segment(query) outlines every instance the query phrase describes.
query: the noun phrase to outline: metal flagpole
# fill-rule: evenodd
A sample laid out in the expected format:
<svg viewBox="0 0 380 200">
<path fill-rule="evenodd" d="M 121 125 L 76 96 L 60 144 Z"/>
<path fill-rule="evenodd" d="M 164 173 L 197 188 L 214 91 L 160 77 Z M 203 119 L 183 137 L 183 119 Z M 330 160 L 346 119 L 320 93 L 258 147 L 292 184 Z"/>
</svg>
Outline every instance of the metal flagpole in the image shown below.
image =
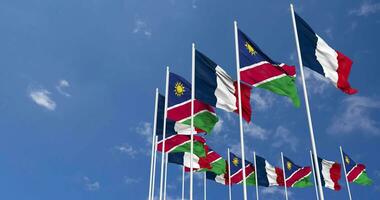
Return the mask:
<svg viewBox="0 0 380 200">
<path fill-rule="evenodd" d="M 191 130 L 195 129 L 194 128 L 194 108 L 195 90 L 195 45 L 196 44 L 192 43 L 192 83 L 191 88 L 192 86 L 191 93 Z M 193 158 L 193 153 L 194 141 L 193 143 L 194 138 L 194 134 L 192 132 L 191 134 L 191 144 L 190 149 L 191 147 L 190 164 L 190 200 L 193 200 Z"/>
<path fill-rule="evenodd" d="M 256 191 L 256 200 L 259 200 L 258 184 L 258 173 L 256 161 L 256 152 L 254 150 L 254 159 L 255 175 L 255 181 L 256 185 L 255 183 Z"/>
<path fill-rule="evenodd" d="M 157 145 L 158 137 L 156 134 L 155 138 L 154 147 L 155 151 L 154 149 L 154 155 L 153 170 L 152 186 L 151 200 L 155 199 L 154 198 L 155 188 L 155 184 L 156 168 L 157 152 Z"/>
<path fill-rule="evenodd" d="M 281 152 L 282 165 L 283 169 L 284 186 L 285 190 L 285 196 L 286 198 L 284 199 L 288 200 L 287 186 L 286 181 L 285 167 L 283 155 L 283 152 Z"/>
<path fill-rule="evenodd" d="M 309 128 L 311 141 L 313 154 L 315 155 L 313 158 L 315 162 L 313 164 L 318 165 L 317 154 L 318 156 L 317 152 L 314 135 L 312 122 L 310 110 L 309 106 L 308 95 L 307 91 L 306 86 L 303 68 L 302 57 L 301 53 L 300 48 L 297 30 L 295 18 L 294 9 L 292 4 L 290 4 L 292 18 L 295 38 L 298 56 L 299 63 L 300 67 L 302 83 L 304 92 L 304 96 L 305 102 L 308 121 Z M 318 185 L 319 192 L 321 200 L 324 200 L 323 190 L 322 187 L 320 173 L 319 167 L 317 166 L 316 166 Z"/>
<path fill-rule="evenodd" d="M 228 147 L 228 180 L 229 196 L 229 200 L 232 200 L 232 196 L 231 185 L 232 187 L 231 180 L 231 176 L 230 161 L 230 150 Z"/>
<path fill-rule="evenodd" d="M 165 176 L 164 181 L 164 192 L 163 199 L 166 200 L 166 195 L 167 197 L 166 193 L 167 189 L 166 191 L 167 187 L 167 178 L 168 162 L 168 153 L 165 153 L 165 174 L 164 178 Z"/>
<path fill-rule="evenodd" d="M 346 184 L 347 184 L 347 188 L 349 196 L 349 199 L 352 200 L 352 198 L 349 184 L 346 172 L 345 160 L 344 159 L 342 147 L 340 145 L 340 150 L 342 162 L 343 167 L 345 176 Z"/>
<path fill-rule="evenodd" d="M 310 157 L 312 165 L 312 169 L 314 181 L 315 189 L 317 200 L 319 200 L 318 189 L 317 183 L 316 176 L 314 168 L 314 164 L 312 152 L 310 149 Z"/>
<path fill-rule="evenodd" d="M 182 169 L 182 200 L 184 200 L 184 196 L 185 188 L 184 190 L 185 180 L 185 166 L 183 166 Z"/>
<path fill-rule="evenodd" d="M 168 96 L 169 78 L 169 67 L 167 67 L 166 72 L 166 76 L 165 95 L 165 102 L 164 113 L 163 132 L 163 142 L 162 146 L 161 163 L 161 168 L 160 187 L 160 191 L 159 200 L 163 200 L 163 193 L 164 169 L 165 159 L 164 161 L 165 150 L 165 146 L 166 128 L 167 108 L 168 104 Z"/>
<path fill-rule="evenodd" d="M 207 189 L 206 182 L 207 184 L 206 177 L 206 172 L 204 172 L 204 200 L 207 200 Z"/>
<path fill-rule="evenodd" d="M 242 162 L 243 182 L 243 192 L 244 200 L 247 200 L 247 191 L 246 182 L 245 157 L 244 138 L 243 128 L 242 113 L 242 105 L 241 96 L 240 69 L 239 51 L 238 42 L 238 32 L 237 23 L 238 22 L 234 21 L 235 45 L 236 59 L 236 61 L 237 79 L 238 89 L 239 112 L 239 116 L 240 136 L 241 150 Z"/>
<path fill-rule="evenodd" d="M 155 144 L 156 126 L 157 115 L 158 99 L 158 88 L 156 88 L 155 101 L 154 118 L 153 126 L 152 139 L 151 159 L 150 173 L 149 186 L 149 195 L 148 199 L 153 200 L 151 199 L 152 193 L 152 188 L 153 170 L 153 165 L 155 149 Z"/>
</svg>

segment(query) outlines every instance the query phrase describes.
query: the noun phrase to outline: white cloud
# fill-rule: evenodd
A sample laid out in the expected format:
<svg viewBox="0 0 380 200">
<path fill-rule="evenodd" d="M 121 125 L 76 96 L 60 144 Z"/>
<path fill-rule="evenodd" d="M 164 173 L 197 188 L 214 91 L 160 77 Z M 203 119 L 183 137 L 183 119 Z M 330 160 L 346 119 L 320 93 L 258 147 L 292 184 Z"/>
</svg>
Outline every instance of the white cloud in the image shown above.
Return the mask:
<svg viewBox="0 0 380 200">
<path fill-rule="evenodd" d="M 224 122 L 220 117 L 219 120 L 216 124 L 213 129 L 213 132 L 217 134 L 221 133 L 221 132 L 223 128 L 223 124 Z"/>
<path fill-rule="evenodd" d="M 296 136 L 292 135 L 290 131 L 286 128 L 282 126 L 278 126 L 276 130 L 274 136 L 274 141 L 272 144 L 272 146 L 277 148 L 285 146 L 289 146 L 291 149 L 291 150 L 295 151 L 299 141 Z"/>
<path fill-rule="evenodd" d="M 97 181 L 92 181 L 89 177 L 85 176 L 84 178 L 83 176 L 83 180 L 85 185 L 86 190 L 91 191 L 96 191 L 100 189 L 100 183 Z"/>
<path fill-rule="evenodd" d="M 196 9 L 197 7 L 197 0 L 192 0 L 192 8 Z"/>
<path fill-rule="evenodd" d="M 306 82 L 307 87 L 307 91 L 312 93 L 315 94 L 323 94 L 328 87 L 334 87 L 330 84 L 329 80 L 324 77 L 318 73 L 313 71 L 306 67 L 304 67 L 304 74 Z M 298 82 L 302 85 L 301 76 L 298 76 Z"/>
<path fill-rule="evenodd" d="M 359 8 L 355 9 L 349 11 L 349 14 L 353 14 L 359 16 L 367 16 L 371 14 L 374 14 L 380 11 L 380 3 L 373 3 L 370 1 L 363 1 L 360 6 Z"/>
<path fill-rule="evenodd" d="M 145 137 L 149 145 L 150 144 L 152 143 L 152 135 L 153 133 L 152 124 L 148 122 L 142 122 L 136 127 L 135 131 L 139 134 Z"/>
<path fill-rule="evenodd" d="M 276 187 L 265 187 L 260 190 L 263 195 L 271 195 L 278 194 L 284 196 L 285 194 L 285 190 L 281 187 L 282 188 Z M 291 193 L 288 189 L 287 193 L 288 191 L 288 197 L 291 196 L 292 196 L 292 191 Z"/>
<path fill-rule="evenodd" d="M 271 133 L 267 130 L 253 123 L 249 123 L 251 124 L 244 124 L 244 133 L 251 137 L 262 140 L 266 140 L 270 134 Z"/>
<path fill-rule="evenodd" d="M 127 144 L 122 144 L 124 145 L 116 146 L 115 149 L 117 150 L 121 153 L 126 154 L 130 157 L 133 158 L 135 158 L 135 156 L 138 152 L 138 151 L 134 149 L 131 145 Z"/>
<path fill-rule="evenodd" d="M 150 37 L 152 36 L 152 32 L 151 31 L 148 27 L 147 23 L 144 21 L 140 19 L 136 19 L 135 21 L 135 25 L 133 31 L 134 34 L 138 34 L 139 33 L 144 35 L 149 38 Z"/>
<path fill-rule="evenodd" d="M 68 97 L 72 96 L 71 95 L 63 90 L 66 88 L 69 88 L 70 86 L 69 82 L 66 80 L 60 80 L 57 86 L 56 87 L 57 91 L 62 95 Z"/>
<path fill-rule="evenodd" d="M 333 32 L 331 27 L 328 28 L 324 30 L 325 34 L 329 37 L 328 38 L 332 39 L 333 37 Z"/>
<path fill-rule="evenodd" d="M 141 182 L 141 178 L 137 178 L 125 177 L 124 180 L 125 183 L 128 184 L 136 184 Z"/>
<path fill-rule="evenodd" d="M 51 111 L 54 111 L 56 108 L 56 103 L 49 97 L 50 93 L 48 90 L 44 89 L 31 89 L 29 93 L 30 98 L 38 105 L 43 107 Z"/>
<path fill-rule="evenodd" d="M 359 134 L 365 133 L 369 133 L 373 135 L 379 135 L 380 133 L 379 123 L 371 117 L 371 111 L 378 110 L 380 109 L 380 101 L 367 97 L 359 96 L 351 96 L 343 100 L 342 103 L 343 107 L 337 113 L 333 118 L 332 122 L 329 128 L 328 127 L 328 132 L 332 134 L 344 134 L 350 133 L 356 130 Z"/>
<path fill-rule="evenodd" d="M 254 89 L 252 94 L 251 97 L 251 102 L 253 102 L 253 106 L 252 106 L 254 110 L 262 111 L 266 110 L 272 106 L 274 104 L 275 100 L 274 94 L 268 91 L 264 91 L 261 89 Z"/>
</svg>

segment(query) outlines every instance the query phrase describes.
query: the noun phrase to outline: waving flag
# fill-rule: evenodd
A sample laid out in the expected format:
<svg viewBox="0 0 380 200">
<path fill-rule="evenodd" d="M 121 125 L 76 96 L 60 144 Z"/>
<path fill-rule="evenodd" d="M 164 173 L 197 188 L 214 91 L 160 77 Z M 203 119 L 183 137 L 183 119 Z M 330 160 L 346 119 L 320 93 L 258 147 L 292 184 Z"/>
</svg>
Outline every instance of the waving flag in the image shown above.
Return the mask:
<svg viewBox="0 0 380 200">
<path fill-rule="evenodd" d="M 284 156 L 284 164 L 285 168 L 284 170 L 286 181 L 286 186 L 289 187 L 296 187 L 301 188 L 308 187 L 313 185 L 311 181 L 310 180 L 311 172 L 311 168 L 310 166 L 306 167 L 301 167 L 297 165 L 292 161 L 288 158 Z"/>
<path fill-rule="evenodd" d="M 341 165 L 338 163 L 333 161 L 329 161 L 318 157 L 318 161 L 319 167 L 321 173 L 321 177 L 322 185 L 323 186 L 330 189 L 335 190 L 337 191 L 341 189 L 341 187 L 339 183 L 340 177 L 341 179 Z"/>
<path fill-rule="evenodd" d="M 191 123 L 191 84 L 183 78 L 176 74 L 170 72 L 169 79 L 169 88 L 168 97 L 169 95 L 168 104 L 168 119 L 172 120 L 176 122 L 188 125 L 192 124 Z M 215 113 L 214 108 L 198 100 L 194 100 L 194 128 L 200 129 L 209 133 L 213 128 L 218 121 L 218 118 Z"/>
<path fill-rule="evenodd" d="M 256 44 L 245 35 L 242 31 L 238 30 L 238 43 L 239 47 L 240 69 L 241 80 L 255 87 L 266 89 L 270 91 L 279 95 L 286 96 L 290 98 L 295 106 L 299 108 L 300 103 L 295 82 L 296 71 L 294 66 L 289 66 L 283 63 L 278 63 L 269 58 L 266 54 L 264 54 Z"/>
<path fill-rule="evenodd" d="M 295 12 L 295 17 L 296 21 L 297 29 L 301 51 L 303 64 L 307 67 L 327 78 L 329 80 L 338 88 L 344 92 L 351 95 L 357 93 L 357 90 L 351 87 L 348 81 L 349 75 L 351 70 L 352 62 L 349 58 L 340 52 L 335 50 L 328 45 L 320 36 L 316 34 L 310 26 L 299 16 Z"/>
<path fill-rule="evenodd" d="M 214 107 L 222 109 L 228 112 L 238 112 L 238 104 L 237 85 L 227 72 L 202 53 L 196 50 L 195 55 L 195 98 L 204 102 Z M 250 98 L 251 88 L 243 84 L 241 84 L 242 91 L 241 89 L 243 115 L 244 119 L 249 123 L 251 119 L 251 113 Z"/>
<path fill-rule="evenodd" d="M 164 152 L 190 152 L 191 140 L 191 135 L 185 135 L 178 133 L 175 129 L 175 122 L 171 120 L 167 119 L 166 123 L 165 142 L 165 148 Z M 164 113 L 164 106 L 165 98 L 163 95 L 159 94 L 158 102 L 156 123 L 157 125 L 156 130 L 156 134 L 158 137 L 157 150 L 162 152 L 163 144 L 163 135 Z M 206 148 L 205 141 L 202 137 L 195 135 L 194 138 L 194 154 L 205 157 L 207 152 L 205 149 Z"/>
<path fill-rule="evenodd" d="M 243 177 L 242 162 L 241 158 L 230 152 L 230 162 L 228 165 L 230 168 L 231 183 L 234 184 L 238 184 L 243 182 Z M 245 161 L 246 166 L 245 169 L 246 176 L 247 178 L 245 179 L 247 185 L 255 185 L 255 172 L 254 165 L 251 163 L 247 161 Z"/>
<path fill-rule="evenodd" d="M 366 169 L 365 165 L 361 164 L 358 164 L 353 160 L 344 152 L 343 152 L 345 168 L 346 168 L 346 173 L 348 181 L 348 182 L 353 183 L 351 182 L 356 183 L 360 185 L 372 185 L 372 180 L 367 176 Z"/>
<path fill-rule="evenodd" d="M 218 183 L 225 185 L 229 185 L 228 181 L 229 181 L 228 177 L 228 173 L 218 175 L 213 172 L 211 172 L 207 171 L 206 174 L 206 178 L 210 180 L 212 180 Z"/>
<path fill-rule="evenodd" d="M 199 157 L 197 155 L 193 155 L 191 161 L 191 153 L 185 152 L 181 152 L 177 153 L 169 153 L 168 156 L 168 162 L 184 166 L 188 168 L 190 168 L 191 163 L 192 161 L 193 169 L 197 170 L 200 169 L 211 168 L 210 164 L 209 163 L 205 158 Z"/>
<path fill-rule="evenodd" d="M 257 169 L 256 173 L 259 187 L 260 186 L 268 187 L 275 186 L 284 186 L 283 171 L 282 169 L 277 167 L 273 167 L 268 161 L 261 157 L 256 155 L 256 165 Z"/>
<path fill-rule="evenodd" d="M 208 168 L 203 168 L 197 169 L 195 170 L 201 172 L 204 171 L 209 171 L 214 173 L 218 175 L 225 174 L 226 172 L 226 160 L 223 159 L 219 154 L 212 150 L 213 149 L 208 148 L 208 151 L 206 157 L 201 159 L 203 159 L 205 160 L 203 161 L 208 163 L 210 167 Z M 186 171 L 190 171 L 190 169 L 186 169 Z"/>
</svg>

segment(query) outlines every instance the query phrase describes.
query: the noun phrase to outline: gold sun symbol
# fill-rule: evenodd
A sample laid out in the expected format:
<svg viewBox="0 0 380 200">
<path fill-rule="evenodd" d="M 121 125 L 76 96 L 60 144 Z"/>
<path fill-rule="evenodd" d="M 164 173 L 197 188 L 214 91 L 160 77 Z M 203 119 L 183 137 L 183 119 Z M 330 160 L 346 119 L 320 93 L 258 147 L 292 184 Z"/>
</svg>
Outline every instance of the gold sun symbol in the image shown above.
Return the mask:
<svg viewBox="0 0 380 200">
<path fill-rule="evenodd" d="M 178 97 L 183 95 L 185 91 L 186 91 L 184 86 L 181 82 L 177 82 L 175 85 L 174 91 L 176 96 L 178 96 Z"/>
<path fill-rule="evenodd" d="M 255 55 L 257 54 L 256 50 L 247 42 L 246 41 L 245 46 L 246 48 L 250 54 L 254 56 Z"/>
<path fill-rule="evenodd" d="M 233 157 L 232 163 L 236 166 L 238 166 L 239 162 L 239 159 L 235 157 L 234 159 Z"/>
<path fill-rule="evenodd" d="M 345 156 L 345 160 L 348 165 L 350 162 L 350 158 L 349 160 L 348 156 Z"/>
<path fill-rule="evenodd" d="M 291 170 L 292 166 L 292 163 L 288 162 L 287 163 L 287 169 L 290 170 Z"/>
</svg>

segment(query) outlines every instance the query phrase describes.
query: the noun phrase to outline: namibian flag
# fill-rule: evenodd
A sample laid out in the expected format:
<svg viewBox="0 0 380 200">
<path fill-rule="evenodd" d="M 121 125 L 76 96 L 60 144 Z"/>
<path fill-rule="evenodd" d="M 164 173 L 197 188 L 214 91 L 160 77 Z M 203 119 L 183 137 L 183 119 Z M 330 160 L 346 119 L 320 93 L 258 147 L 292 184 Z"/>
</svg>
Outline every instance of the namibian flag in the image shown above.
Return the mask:
<svg viewBox="0 0 380 200">
<path fill-rule="evenodd" d="M 301 167 L 297 165 L 292 161 L 288 158 L 284 156 L 284 165 L 285 169 L 284 170 L 286 181 L 286 186 L 289 187 L 296 187 L 301 188 L 308 187 L 313 185 L 311 181 L 310 182 L 311 171 L 311 167 L 309 166 L 305 167 Z"/>
<path fill-rule="evenodd" d="M 296 71 L 294 66 L 289 66 L 283 63 L 278 63 L 274 61 L 261 51 L 259 47 L 251 40 L 240 30 L 238 30 L 238 42 L 239 48 L 240 68 L 240 72 L 241 80 L 255 87 L 266 89 L 271 91 L 279 95 L 288 96 L 296 107 L 300 107 L 300 101 L 299 99 L 295 82 Z"/>
<path fill-rule="evenodd" d="M 204 159 L 204 162 L 207 162 L 210 167 L 206 168 L 195 169 L 195 171 L 201 172 L 205 171 L 209 171 L 214 173 L 218 175 L 225 174 L 226 172 L 226 160 L 225 160 L 217 153 L 211 149 L 207 147 L 208 151 L 206 157 L 201 159 Z M 190 171 L 190 169 L 186 168 L 186 171 Z"/>
<path fill-rule="evenodd" d="M 335 50 L 328 45 L 320 36 L 316 34 L 310 26 L 299 16 L 295 12 L 295 17 L 296 21 L 298 37 L 301 50 L 303 65 L 309 68 L 325 77 L 332 82 L 334 86 L 338 88 L 344 92 L 351 95 L 357 93 L 357 90 L 351 87 L 348 81 L 349 76 L 351 69 L 352 61 L 346 56 L 340 52 Z"/>
<path fill-rule="evenodd" d="M 166 123 L 165 146 L 165 152 L 190 152 L 191 140 L 191 136 L 187 135 L 183 135 L 177 132 L 174 128 L 176 123 L 168 119 L 167 119 Z M 165 97 L 159 93 L 158 103 L 156 124 L 157 124 L 156 130 L 156 134 L 158 137 L 157 150 L 162 152 L 163 144 L 163 135 L 164 113 L 164 107 Z M 205 157 L 207 152 L 205 149 L 205 141 L 202 137 L 198 136 L 194 136 L 194 154 Z"/>
<path fill-rule="evenodd" d="M 341 177 L 341 165 L 338 163 L 333 161 L 329 161 L 318 157 L 318 159 L 319 169 L 321 173 L 321 177 L 322 185 L 323 186 L 330 189 L 335 190 L 337 191 L 341 189 L 341 187 L 339 183 L 339 181 Z"/>
<path fill-rule="evenodd" d="M 237 82 L 233 80 L 229 74 L 218 65 L 209 58 L 200 52 L 196 50 L 195 53 L 195 98 L 204 102 L 214 107 L 222 109 L 228 112 L 234 112 L 238 113 L 238 105 L 239 101 L 238 99 Z M 251 119 L 251 112 L 250 99 L 251 87 L 244 84 L 241 84 L 242 107 L 244 119 L 249 123 Z"/>
<path fill-rule="evenodd" d="M 243 176 L 242 159 L 230 152 L 230 162 L 228 166 L 230 167 L 230 174 L 231 184 L 238 184 L 243 182 Z M 245 169 L 246 177 L 248 178 L 245 179 L 247 185 L 255 185 L 255 172 L 254 165 L 251 163 L 247 161 L 245 161 Z"/>
<path fill-rule="evenodd" d="M 191 84 L 179 75 L 170 72 L 169 78 L 168 105 L 167 115 L 170 120 L 187 125 L 191 125 Z M 215 113 L 214 108 L 198 100 L 194 100 L 194 127 L 209 133 L 213 128 L 218 121 L 218 118 Z"/>
<path fill-rule="evenodd" d="M 259 187 L 260 186 L 268 187 L 275 186 L 284 186 L 283 170 L 281 168 L 272 166 L 267 160 L 262 157 L 256 155 L 256 168 L 257 166 L 256 174 Z"/>
<path fill-rule="evenodd" d="M 353 183 L 351 182 L 356 183 L 360 185 L 372 185 L 372 180 L 367 176 L 366 169 L 365 165 L 361 164 L 358 164 L 353 160 L 344 152 L 343 153 L 344 161 L 345 165 L 347 178 L 348 182 Z"/>
<path fill-rule="evenodd" d="M 208 168 L 211 168 L 210 164 L 209 164 L 205 158 L 199 157 L 197 155 L 193 155 L 191 160 L 191 153 L 185 152 L 180 152 L 178 153 L 169 153 L 168 156 L 168 162 L 171 163 L 181 165 L 185 167 L 190 168 L 190 166 L 192 162 L 193 169 L 196 170 Z"/>
</svg>

